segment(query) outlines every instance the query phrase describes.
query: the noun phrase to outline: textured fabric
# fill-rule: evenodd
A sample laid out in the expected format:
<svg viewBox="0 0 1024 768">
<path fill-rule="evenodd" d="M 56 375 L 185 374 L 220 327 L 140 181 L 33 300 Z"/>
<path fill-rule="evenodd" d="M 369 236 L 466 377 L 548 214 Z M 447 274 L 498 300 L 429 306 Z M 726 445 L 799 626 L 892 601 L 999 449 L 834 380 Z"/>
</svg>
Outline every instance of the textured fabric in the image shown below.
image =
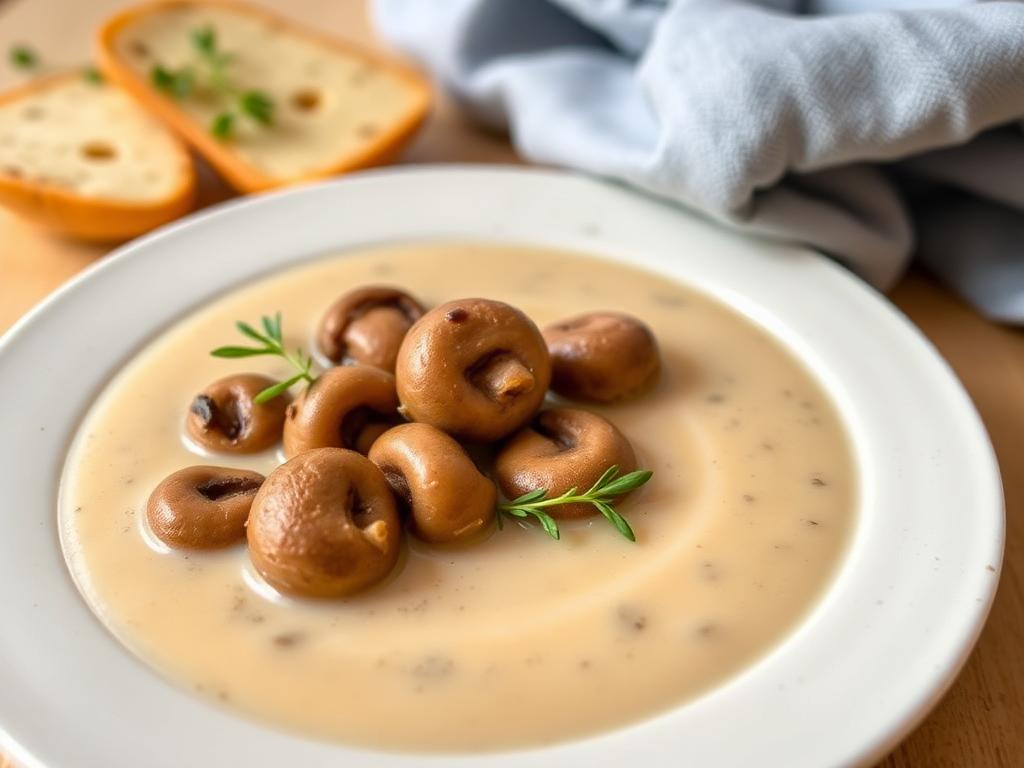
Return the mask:
<svg viewBox="0 0 1024 768">
<path fill-rule="evenodd" d="M 915 0 L 675 0 L 374 0 L 375 17 L 382 34 L 426 64 L 479 120 L 509 131 L 519 151 L 532 160 L 576 168 L 620 180 L 695 209 L 745 231 L 804 242 L 843 261 L 875 285 L 886 289 L 901 273 L 919 241 L 919 256 L 979 307 L 1002 320 L 1024 321 L 1024 269 L 1017 266 L 1024 202 L 1024 146 L 1017 121 L 1024 115 L 1024 5 L 1013 2 L 970 3 Z"/>
</svg>

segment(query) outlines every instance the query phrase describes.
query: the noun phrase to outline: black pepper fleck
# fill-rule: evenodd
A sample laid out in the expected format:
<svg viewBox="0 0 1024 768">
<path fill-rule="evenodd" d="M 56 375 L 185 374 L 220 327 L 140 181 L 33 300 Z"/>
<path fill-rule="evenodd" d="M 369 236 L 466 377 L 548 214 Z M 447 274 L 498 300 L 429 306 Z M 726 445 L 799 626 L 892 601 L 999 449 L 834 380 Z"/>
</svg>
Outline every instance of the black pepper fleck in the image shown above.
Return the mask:
<svg viewBox="0 0 1024 768">
<path fill-rule="evenodd" d="M 434 655 L 429 655 L 413 666 L 411 671 L 414 676 L 423 680 L 438 680 L 443 679 L 451 675 L 454 670 L 454 662 L 450 657 L 443 655 L 436 654 Z"/>
<path fill-rule="evenodd" d="M 669 294 L 656 294 L 651 297 L 655 303 L 661 306 L 676 308 L 684 306 L 688 303 L 686 297 Z"/>
<path fill-rule="evenodd" d="M 617 618 L 621 626 L 627 630 L 634 633 L 639 633 L 644 631 L 648 624 L 648 619 L 645 613 L 637 607 L 633 605 L 623 604 L 617 610 Z"/>
<path fill-rule="evenodd" d="M 705 561 L 701 566 L 700 573 L 705 580 L 714 582 L 720 578 L 719 570 L 715 564 L 709 561 Z"/>
<path fill-rule="evenodd" d="M 698 626 L 695 631 L 696 636 L 701 639 L 708 639 L 718 634 L 719 631 L 717 625 L 711 622 L 707 622 Z"/>
<path fill-rule="evenodd" d="M 302 632 L 289 632 L 283 633 L 273 636 L 272 641 L 275 646 L 281 648 L 291 648 L 305 641 L 306 637 Z"/>
</svg>

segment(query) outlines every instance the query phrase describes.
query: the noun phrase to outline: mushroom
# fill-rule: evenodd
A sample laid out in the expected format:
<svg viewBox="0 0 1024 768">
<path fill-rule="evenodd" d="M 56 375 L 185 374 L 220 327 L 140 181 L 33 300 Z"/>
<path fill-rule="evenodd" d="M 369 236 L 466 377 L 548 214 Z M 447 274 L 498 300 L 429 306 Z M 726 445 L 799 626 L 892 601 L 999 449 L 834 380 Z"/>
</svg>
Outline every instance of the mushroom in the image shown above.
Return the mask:
<svg viewBox="0 0 1024 768">
<path fill-rule="evenodd" d="M 323 353 L 336 364 L 347 360 L 394 372 L 398 350 L 407 331 L 425 312 L 417 300 L 399 289 L 385 286 L 367 286 L 344 293 L 325 313 L 318 331 L 318 344 Z"/>
<path fill-rule="evenodd" d="M 264 479 L 263 475 L 251 471 L 211 466 L 193 466 L 174 472 L 159 483 L 148 499 L 146 513 L 150 528 L 161 541 L 173 548 L 200 549 L 214 549 L 228 546 L 244 538 L 246 521 L 253 500 Z"/>
<path fill-rule="evenodd" d="M 266 581 L 279 591 L 296 596 L 330 598 L 350 595 L 381 581 L 397 563 L 401 538 L 401 523 L 390 488 L 381 471 L 365 457 L 353 451 L 336 448 L 323 448 L 305 452 L 283 464 L 269 475 L 252 504 L 247 531 L 251 561 Z"/>
<path fill-rule="evenodd" d="M 283 432 L 284 454 L 290 458 L 310 449 L 327 447 L 346 448 L 366 453 L 375 438 L 388 428 L 399 421 L 394 375 L 373 367 L 357 365 L 332 368 L 319 376 L 287 409 Z"/>
<path fill-rule="evenodd" d="M 396 496 L 402 501 L 410 512 L 415 532 L 423 539 L 432 543 L 445 543 L 465 540 L 484 529 L 494 518 L 497 493 L 493 482 L 482 475 L 464 449 L 449 435 L 427 424 L 407 423 L 392 428 L 377 439 L 369 453 L 369 459 L 380 468 Z"/>
<path fill-rule="evenodd" d="M 402 343 L 396 368 L 398 393 L 406 415 L 412 420 L 426 423 L 466 440 L 491 441 L 505 436 L 528 422 L 543 402 L 551 375 L 549 355 L 542 336 L 533 322 L 522 312 L 502 302 L 471 298 L 449 302 L 425 314 L 410 330 Z"/>
<path fill-rule="evenodd" d="M 660 359 L 656 339 L 648 326 L 636 318 L 622 313 L 602 311 L 582 315 L 547 326 L 544 335 L 552 360 L 552 390 L 567 397 L 603 402 L 609 402 L 630 396 L 647 387 L 656 377 L 660 367 Z"/>
<path fill-rule="evenodd" d="M 253 453 L 265 450 L 273 445 L 281 438 L 285 415 L 289 400 L 285 395 L 261 404 L 254 403 L 255 395 L 278 382 L 263 375 L 249 373 L 229 376 L 213 382 L 195 397 L 191 404 L 186 420 L 186 432 L 197 443 L 208 450 L 235 453 Z"/>
<path fill-rule="evenodd" d="M 513 499 L 533 490 L 546 489 L 549 497 L 558 496 L 573 487 L 584 493 L 613 465 L 617 465 L 623 474 L 636 470 L 636 458 L 630 443 L 615 426 L 600 416 L 583 410 L 555 409 L 541 412 L 532 425 L 513 435 L 497 455 L 494 469 L 498 484 L 506 498 Z M 553 517 L 568 518 L 586 517 L 595 513 L 595 508 L 586 502 L 551 507 L 548 511 Z"/>
</svg>

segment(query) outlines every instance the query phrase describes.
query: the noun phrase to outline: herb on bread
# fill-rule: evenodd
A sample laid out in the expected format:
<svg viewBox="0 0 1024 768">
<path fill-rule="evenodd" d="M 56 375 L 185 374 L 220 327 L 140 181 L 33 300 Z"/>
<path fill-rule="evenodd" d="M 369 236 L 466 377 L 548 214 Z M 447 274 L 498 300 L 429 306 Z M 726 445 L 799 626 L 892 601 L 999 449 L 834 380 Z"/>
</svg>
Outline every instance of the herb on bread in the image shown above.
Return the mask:
<svg viewBox="0 0 1024 768">
<path fill-rule="evenodd" d="M 210 133 L 216 138 L 223 140 L 229 139 L 234 135 L 235 121 L 235 115 L 231 112 L 222 112 L 215 116 L 210 125 Z"/>
<path fill-rule="evenodd" d="M 82 71 L 82 78 L 93 85 L 101 85 L 105 83 L 105 78 L 99 70 L 92 66 L 87 66 Z"/>
<path fill-rule="evenodd" d="M 156 63 L 151 70 L 150 75 L 151 83 L 159 90 L 177 100 L 183 99 L 191 94 L 195 87 L 195 72 L 187 66 L 177 70 L 170 69 Z"/>
<path fill-rule="evenodd" d="M 9 52 L 9 61 L 12 67 L 21 70 L 35 70 L 39 65 L 40 61 L 38 56 L 33 49 L 23 44 L 17 44 L 12 46 Z"/>
<path fill-rule="evenodd" d="M 257 347 L 228 346 L 220 347 L 210 351 L 212 356 L 223 358 L 239 358 L 266 355 L 273 355 L 281 357 L 293 366 L 298 372 L 291 377 L 259 392 L 252 400 L 257 404 L 262 404 L 284 393 L 293 385 L 302 381 L 312 383 L 315 379 L 312 373 L 313 358 L 303 354 L 302 349 L 297 349 L 294 354 L 289 354 L 285 349 L 282 333 L 282 313 L 276 313 L 274 317 L 264 316 L 261 319 L 263 334 L 250 325 L 240 321 L 236 323 L 237 329 L 248 338 L 259 343 Z"/>
<path fill-rule="evenodd" d="M 260 90 L 240 88 L 230 75 L 229 66 L 236 60 L 236 55 L 220 48 L 215 28 L 207 26 L 191 31 L 190 40 L 198 62 L 173 69 L 159 63 L 153 65 L 150 71 L 150 80 L 155 88 L 178 101 L 188 98 L 198 91 L 205 91 L 218 96 L 232 106 L 215 115 L 208 130 L 216 138 L 222 141 L 230 140 L 236 133 L 238 114 L 266 128 L 274 124 L 275 103 L 268 94 Z"/>
<path fill-rule="evenodd" d="M 635 542 L 635 535 L 628 523 L 614 508 L 615 499 L 643 485 L 651 478 L 653 472 L 648 470 L 638 470 L 619 477 L 618 465 L 608 468 L 587 492 L 580 495 L 575 487 L 554 498 L 547 498 L 548 490 L 537 489 L 499 506 L 498 525 L 502 528 L 502 515 L 520 518 L 535 517 L 549 536 L 556 540 L 560 538 L 560 532 L 556 521 L 546 512 L 545 508 L 574 503 L 590 503 L 627 539 Z"/>
<path fill-rule="evenodd" d="M 274 104 L 268 95 L 260 91 L 253 90 L 243 93 L 239 99 L 239 106 L 243 113 L 260 123 L 268 126 L 273 124 Z"/>
</svg>

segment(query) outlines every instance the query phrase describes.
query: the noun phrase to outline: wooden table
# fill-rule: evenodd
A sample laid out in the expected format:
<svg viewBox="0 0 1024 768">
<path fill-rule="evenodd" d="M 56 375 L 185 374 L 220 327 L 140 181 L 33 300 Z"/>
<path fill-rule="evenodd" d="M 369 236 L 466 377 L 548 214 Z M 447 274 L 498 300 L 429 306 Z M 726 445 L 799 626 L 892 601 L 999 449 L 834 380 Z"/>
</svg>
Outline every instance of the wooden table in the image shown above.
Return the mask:
<svg viewBox="0 0 1024 768">
<path fill-rule="evenodd" d="M 930 717 L 881 764 L 889 768 L 916 766 L 1011 766 L 1024 764 L 1024 474 L 1016 470 L 1024 456 L 1024 335 L 985 321 L 925 275 L 913 273 L 894 290 L 892 299 L 926 334 L 958 373 L 974 400 L 990 432 L 1003 470 L 1007 507 L 1008 529 L 1005 564 L 992 615 L 975 651 L 960 678 Z M 0 209 L 0 332 L 53 289 L 104 254 L 105 249 L 61 240 L 36 231 Z M 87 59 L 90 42 L 86 34 L 106 14 L 129 3 L 119 0 L 0 0 L 0 53 L 5 54 L 13 42 L 27 42 L 52 66 L 79 64 Z M 474 130 L 443 100 L 423 132 L 403 158 L 403 162 L 520 162 L 505 139 Z M 291 0 L 286 4 L 263 0 L 266 5 L 287 7 L 290 14 L 340 36 L 376 46 L 362 0 Z M 0 88 L 18 81 L 17 74 L 0 65 Z M 227 191 L 215 184 L 205 187 L 205 200 L 224 198 Z M 8 768 L 1 755 L 0 768 Z"/>
</svg>

